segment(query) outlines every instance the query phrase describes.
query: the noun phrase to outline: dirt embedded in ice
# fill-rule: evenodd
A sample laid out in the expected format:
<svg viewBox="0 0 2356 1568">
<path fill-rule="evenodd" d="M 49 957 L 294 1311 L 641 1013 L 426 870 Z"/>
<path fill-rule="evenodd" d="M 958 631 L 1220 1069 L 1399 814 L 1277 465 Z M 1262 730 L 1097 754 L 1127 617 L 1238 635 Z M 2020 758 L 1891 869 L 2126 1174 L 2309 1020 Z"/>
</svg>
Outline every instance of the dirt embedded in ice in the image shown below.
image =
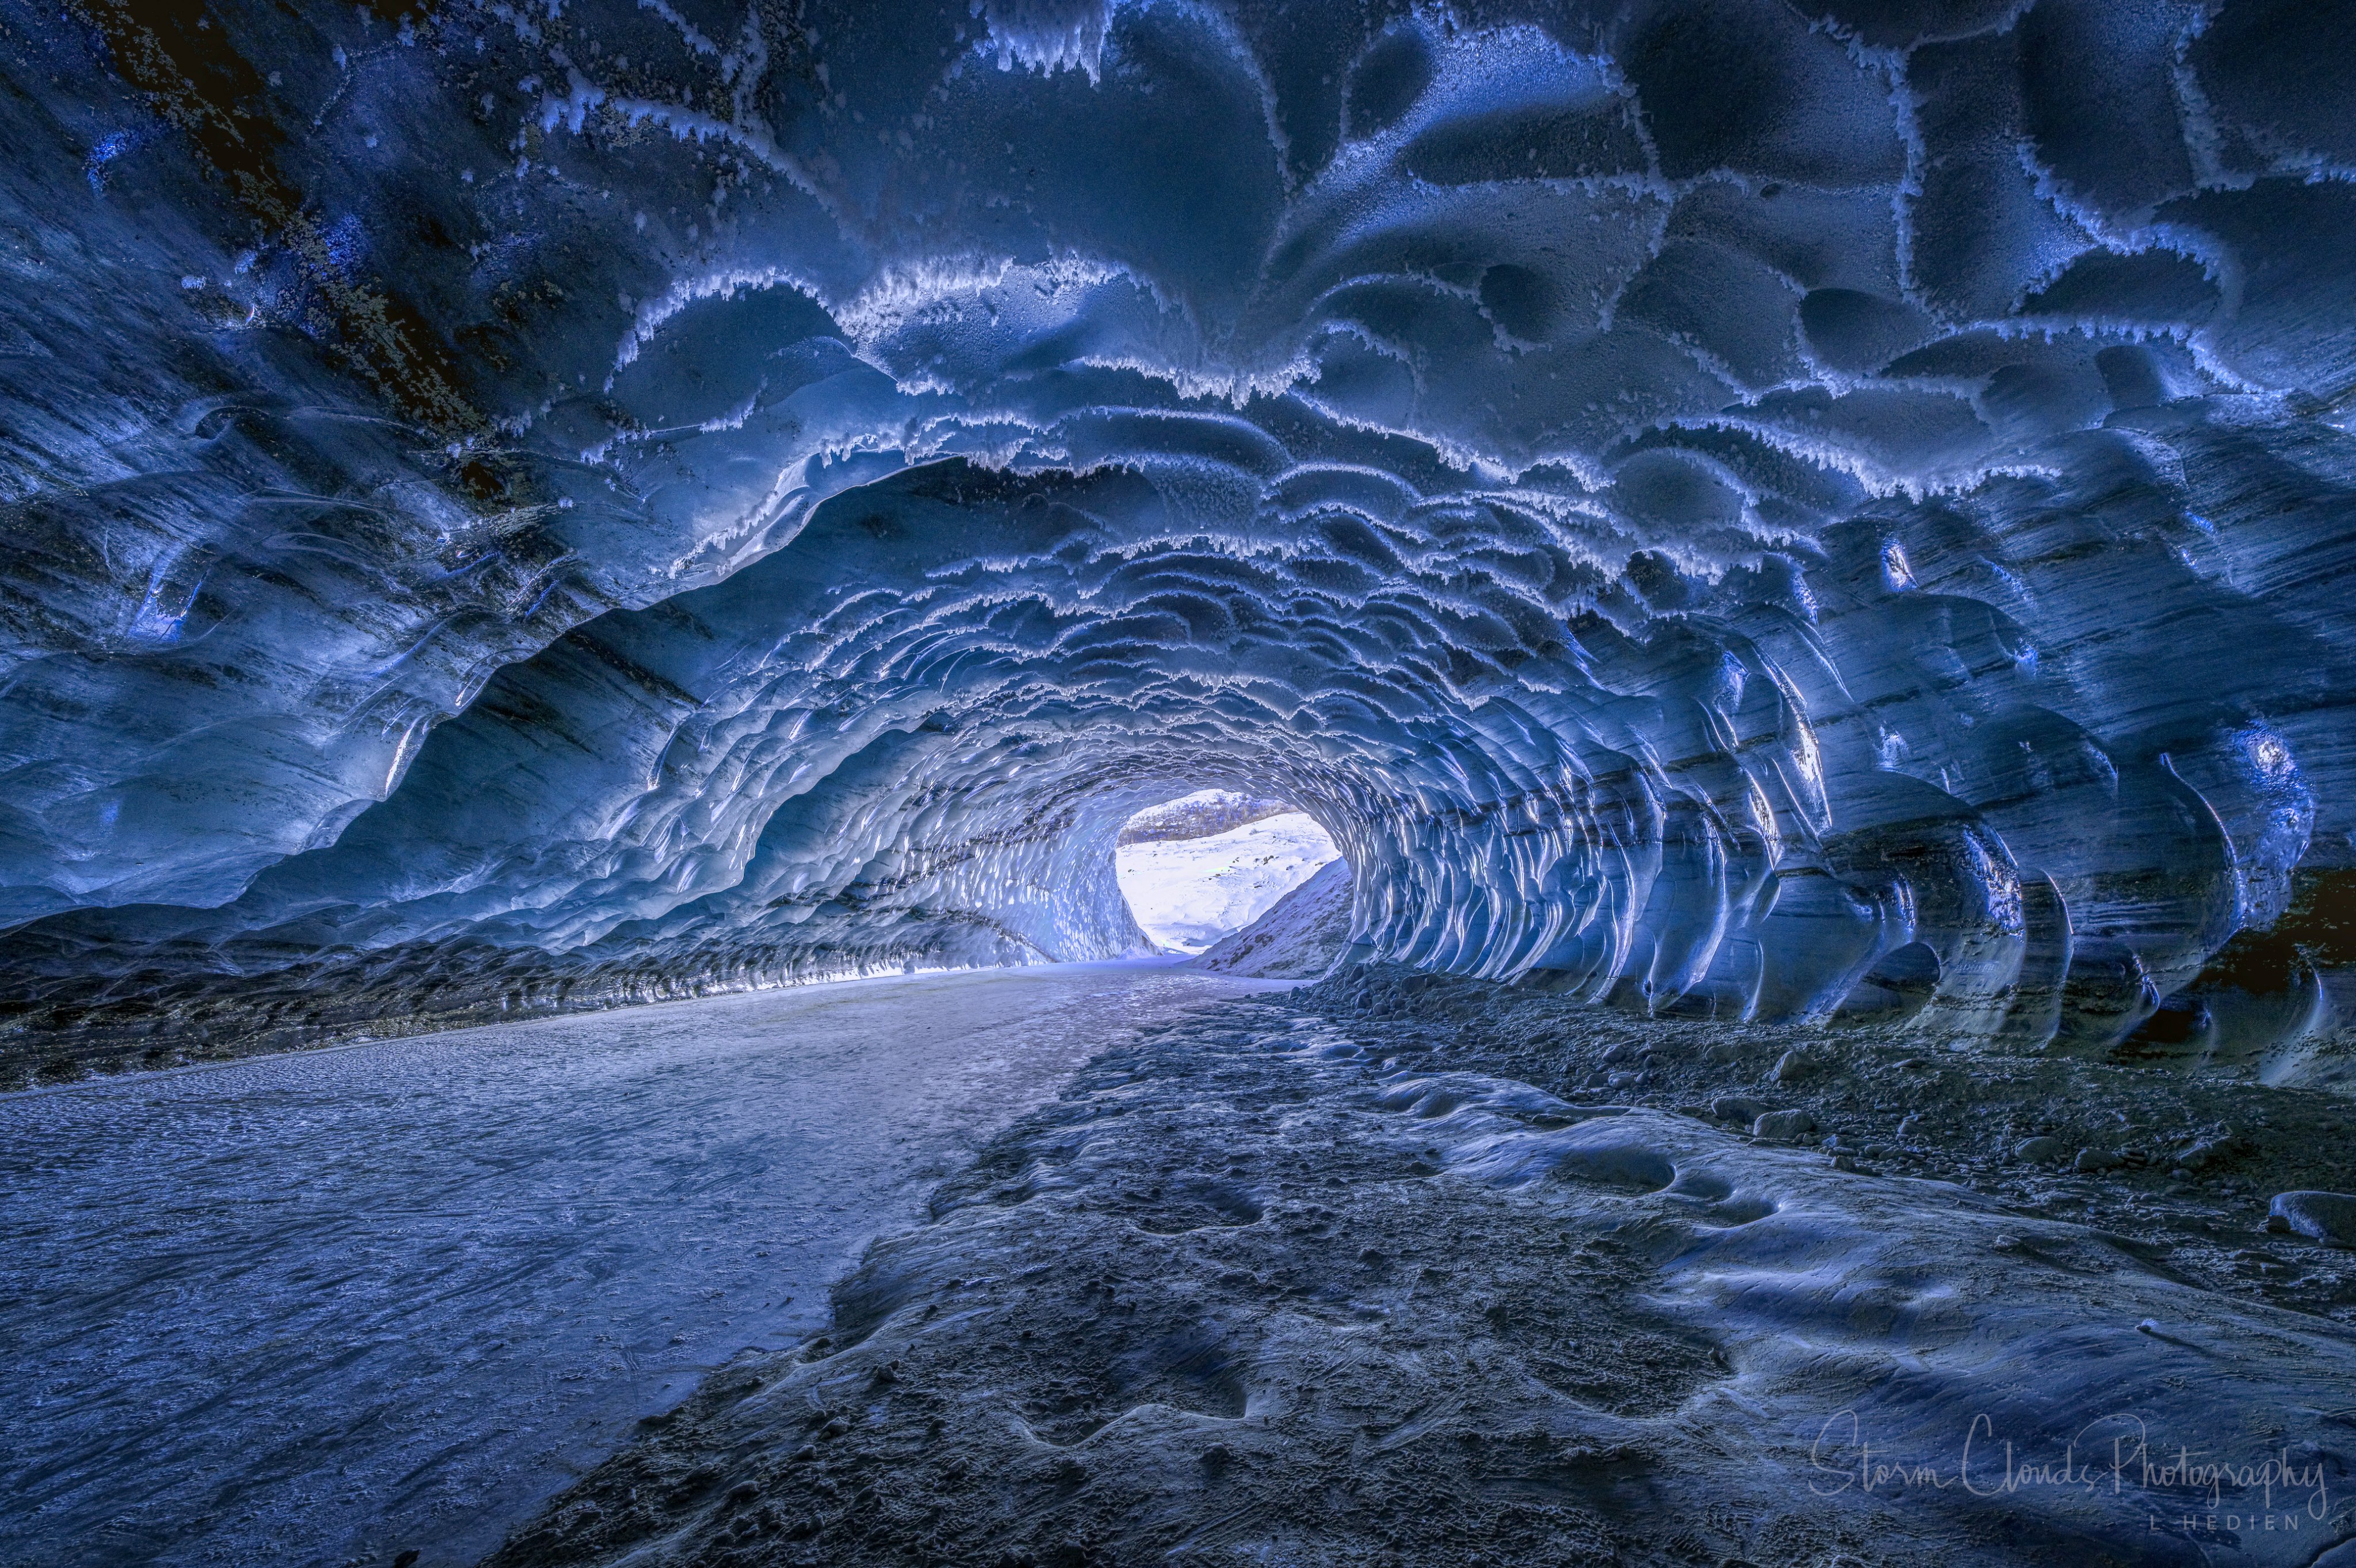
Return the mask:
<svg viewBox="0 0 2356 1568">
<path fill-rule="evenodd" d="M 2356 1250 L 2356 1195 L 2309 1190 L 2277 1193 L 2270 1208 L 2268 1229 L 2278 1233 L 2293 1234 L 2330 1246 Z"/>
<path fill-rule="evenodd" d="M 2349 1190 L 2356 1179 L 2356 1101 L 2342 1094 L 2221 1075 L 2190 1077 L 2066 1057 L 1987 1055 L 1934 1036 L 1901 1031 L 1646 1020 L 1522 990 L 1376 965 L 1326 981 L 1316 994 L 1346 1010 L 1368 1037 L 1441 1047 L 1484 1070 L 1539 1086 L 1573 1102 L 1655 1107 L 1808 1148 L 1835 1166 L 1952 1181 L 2025 1213 L 2129 1235 L 2166 1255 L 2168 1267 L 2210 1287 L 2356 1325 L 2356 1254 L 2265 1229 L 2274 1195 L 2301 1189 Z"/>
<path fill-rule="evenodd" d="M 837 1323 L 793 1354 L 746 1359 L 711 1381 L 670 1425 L 606 1464 L 491 1561 L 498 1568 L 600 1563 L 851 1564 L 917 1561 L 1071 1566 L 1182 1559 L 1386 1563 L 2304 1563 L 2349 1533 L 2356 1337 L 2323 1301 L 2285 1311 L 2254 1289 L 2211 1290 L 2157 1238 L 2197 1208 L 2121 1175 L 2112 1228 L 2053 1219 L 2023 1197 L 1871 1170 L 1844 1150 L 1757 1139 L 1708 1113 L 1627 1100 L 1742 1090 L 1853 1129 L 1837 1058 L 1809 1078 L 1807 1103 L 1767 1076 L 1798 1039 L 1739 1038 L 1733 1057 L 1668 1067 L 1681 1031 L 1577 1014 L 1590 1032 L 1562 1039 L 1537 1028 L 1558 1004 L 1457 982 L 1440 991 L 1379 970 L 1278 998 L 1203 1009 L 1108 1050 L 934 1196 L 934 1223 L 877 1245 L 836 1294 Z M 1611 1070 L 1654 1075 L 1597 1105 L 1539 1086 Z"/>
<path fill-rule="evenodd" d="M 1163 963 L 1034 968 L 810 987 L 441 1035 L 0 1099 L 0 1392 L 1 1561 L 16 1565 L 386 1563 L 413 1549 L 423 1568 L 466 1563 L 745 1346 L 789 1346 L 827 1323 L 825 1290 L 869 1236 L 916 1219 L 926 1189 L 1123 1027 L 1197 998 L 1253 989 Z"/>
</svg>

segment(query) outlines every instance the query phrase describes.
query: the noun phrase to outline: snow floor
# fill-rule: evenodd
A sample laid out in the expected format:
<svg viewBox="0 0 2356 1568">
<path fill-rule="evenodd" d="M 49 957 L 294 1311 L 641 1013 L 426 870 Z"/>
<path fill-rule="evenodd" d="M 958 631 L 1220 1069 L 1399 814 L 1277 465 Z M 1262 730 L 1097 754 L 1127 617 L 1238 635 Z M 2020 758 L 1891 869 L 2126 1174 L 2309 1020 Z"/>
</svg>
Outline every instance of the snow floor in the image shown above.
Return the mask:
<svg viewBox="0 0 2356 1568">
<path fill-rule="evenodd" d="M 112 1080 L 0 1098 L 0 1561 L 13 1565 L 376 1563 L 419 1548 L 419 1568 L 468 1562 L 743 1348 L 789 1345 L 828 1322 L 827 1288 L 874 1234 L 915 1221 L 926 1192 L 1016 1115 L 1051 1099 L 1076 1066 L 1134 1027 L 1205 1001 L 1268 988 L 1148 961 L 865 981 L 503 1026 Z"/>
<path fill-rule="evenodd" d="M 1296 812 L 1268 818 L 1220 833 L 1194 839 L 1143 843 L 1121 846 L 1115 854 L 1119 885 L 1139 924 L 1160 947 L 1200 954 L 1225 937 L 1251 924 L 1291 890 L 1340 854 L 1331 837 L 1308 814 Z"/>
</svg>

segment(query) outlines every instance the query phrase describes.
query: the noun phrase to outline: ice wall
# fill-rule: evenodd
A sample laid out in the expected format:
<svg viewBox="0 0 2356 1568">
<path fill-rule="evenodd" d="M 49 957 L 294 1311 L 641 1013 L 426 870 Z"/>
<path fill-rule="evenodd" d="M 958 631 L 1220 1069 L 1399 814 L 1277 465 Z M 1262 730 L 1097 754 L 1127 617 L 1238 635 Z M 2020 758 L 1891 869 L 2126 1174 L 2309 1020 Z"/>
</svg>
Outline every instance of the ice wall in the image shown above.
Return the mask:
<svg viewBox="0 0 2356 1568">
<path fill-rule="evenodd" d="M 395 8 L 3 1 L 0 324 L 0 973 L 20 1049 L 596 1002 L 882 968 L 1102 957 L 1139 945 L 1110 875 L 1113 837 L 1139 806 L 1205 786 L 1295 800 L 1328 826 L 1355 870 L 1355 950 L 1683 1015 L 1888 1017 L 1987 1043 L 2301 1068 L 2331 989 L 2314 941 L 2227 949 L 2355 866 L 2356 551 L 2356 11 L 2282 4 L 1655 5 L 560 0 Z"/>
</svg>

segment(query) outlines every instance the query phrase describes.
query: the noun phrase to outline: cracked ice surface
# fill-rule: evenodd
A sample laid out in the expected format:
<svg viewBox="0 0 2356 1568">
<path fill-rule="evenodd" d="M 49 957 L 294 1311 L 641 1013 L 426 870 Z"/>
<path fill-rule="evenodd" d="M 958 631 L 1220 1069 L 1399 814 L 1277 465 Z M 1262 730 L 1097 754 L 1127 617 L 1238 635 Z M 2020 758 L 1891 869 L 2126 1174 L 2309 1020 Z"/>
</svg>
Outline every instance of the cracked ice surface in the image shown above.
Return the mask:
<svg viewBox="0 0 2356 1568">
<path fill-rule="evenodd" d="M 2356 310 L 2356 40 L 2346 7 L 1656 0 L 1612 5 L 812 1 L 795 8 L 595 1 L 404 13 L 220 0 L 196 23 L 91 0 L 70 15 L 13 7 L 0 196 L 0 952 L 22 1058 L 305 1037 L 385 1018 L 462 1019 L 878 970 L 1110 957 L 1143 948 L 1111 868 L 1118 825 L 1139 807 L 1205 784 L 1299 803 L 1353 865 L 1352 951 L 1684 1015 L 1794 1019 L 1899 1009 L 1947 1037 L 2328 1076 L 2335 957 L 2313 932 L 2211 961 L 2353 864 Z"/>
<path fill-rule="evenodd" d="M 826 1287 L 870 1237 L 917 1219 L 924 1193 L 1006 1122 L 1050 1098 L 1067 1072 L 1135 1024 L 1252 985 L 1147 963 L 913 978 L 680 1004 L 614 1018 L 552 1020 L 15 1097 L 0 1112 L 0 1332 L 16 1350 L 0 1368 L 0 1475 L 12 1503 L 0 1527 L 0 1557 L 14 1564 L 373 1563 L 418 1547 L 434 1563 L 468 1561 L 744 1347 L 787 1345 L 828 1324 Z"/>
</svg>

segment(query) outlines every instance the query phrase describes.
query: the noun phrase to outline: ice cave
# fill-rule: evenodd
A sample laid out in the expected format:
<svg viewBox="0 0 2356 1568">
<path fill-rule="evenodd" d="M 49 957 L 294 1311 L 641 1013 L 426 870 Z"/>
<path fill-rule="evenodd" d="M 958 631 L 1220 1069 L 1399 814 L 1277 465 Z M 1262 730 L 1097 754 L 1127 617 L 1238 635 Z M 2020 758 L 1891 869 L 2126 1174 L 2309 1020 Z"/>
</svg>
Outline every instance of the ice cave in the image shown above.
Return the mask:
<svg viewBox="0 0 2356 1568">
<path fill-rule="evenodd" d="M 0 0 L 0 1563 L 396 1568 L 785 1565 L 2356 1568 L 2356 3 L 2231 0 Z"/>
</svg>

